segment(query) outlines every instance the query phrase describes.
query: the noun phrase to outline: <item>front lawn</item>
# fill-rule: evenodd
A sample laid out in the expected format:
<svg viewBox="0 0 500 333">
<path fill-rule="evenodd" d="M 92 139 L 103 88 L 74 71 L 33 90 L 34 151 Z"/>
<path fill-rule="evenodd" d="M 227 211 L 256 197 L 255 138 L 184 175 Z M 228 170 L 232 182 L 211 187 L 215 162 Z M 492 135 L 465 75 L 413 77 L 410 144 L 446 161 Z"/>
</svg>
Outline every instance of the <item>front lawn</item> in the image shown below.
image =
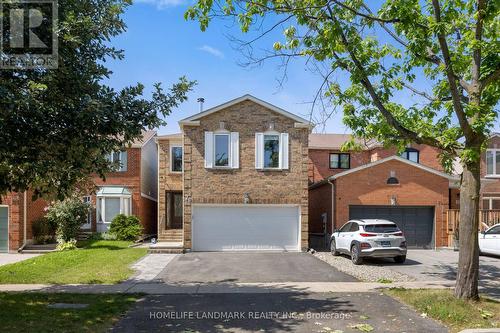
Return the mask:
<svg viewBox="0 0 500 333">
<path fill-rule="evenodd" d="M 127 311 L 137 299 L 137 295 L 109 294 L 90 295 L 84 294 L 17 293 L 0 293 L 0 332 L 104 332 L 108 330 L 120 315 Z M 56 303 L 88 304 L 87 308 L 77 309 L 61 309 L 49 308 L 48 305 Z"/>
<path fill-rule="evenodd" d="M 0 266 L 0 284 L 111 284 L 120 282 L 127 279 L 134 272 L 128 266 L 146 254 L 147 249 L 141 248 L 129 248 L 130 242 L 114 241 L 92 241 L 77 250 L 50 253 L 13 264 Z"/>
<path fill-rule="evenodd" d="M 500 303 L 489 299 L 483 298 L 477 302 L 467 301 L 455 299 L 451 290 L 421 289 L 387 289 L 386 293 L 413 307 L 421 314 L 440 321 L 449 328 L 453 332 L 458 332 L 464 329 L 471 328 L 495 328 L 500 327 Z"/>
</svg>

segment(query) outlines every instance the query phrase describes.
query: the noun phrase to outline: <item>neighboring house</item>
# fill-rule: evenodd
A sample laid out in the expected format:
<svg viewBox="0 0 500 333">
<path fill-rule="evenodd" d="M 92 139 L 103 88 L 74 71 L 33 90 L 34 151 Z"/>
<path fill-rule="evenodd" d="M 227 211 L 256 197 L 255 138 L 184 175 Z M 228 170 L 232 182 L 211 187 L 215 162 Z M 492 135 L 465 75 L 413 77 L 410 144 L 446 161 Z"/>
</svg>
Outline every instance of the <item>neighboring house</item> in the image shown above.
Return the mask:
<svg viewBox="0 0 500 333">
<path fill-rule="evenodd" d="M 362 143 L 363 149 L 359 151 L 340 152 L 340 147 L 351 137 L 347 135 L 326 134 L 311 134 L 309 142 L 309 221 L 310 243 L 311 247 L 322 247 L 327 245 L 332 231 L 341 226 L 350 219 L 359 218 L 382 218 L 395 221 L 404 232 L 410 247 L 419 248 L 429 248 L 449 246 L 458 214 L 459 202 L 459 176 L 445 173 L 439 162 L 439 149 L 424 145 L 410 145 L 403 154 L 398 155 L 396 149 L 388 149 L 374 143 Z M 500 197 L 499 179 L 492 179 L 498 175 L 483 173 L 482 186 L 482 204 L 485 209 L 494 209 L 497 197 Z M 486 165 L 485 157 L 497 152 L 493 146 L 498 143 L 498 137 L 493 136 L 491 142 L 491 150 L 487 150 L 482 159 Z M 490 172 L 496 172 L 489 157 Z"/>
<path fill-rule="evenodd" d="M 158 152 L 155 140 L 156 131 L 145 131 L 141 139 L 137 140 L 129 147 L 122 151 L 110 153 L 109 160 L 120 165 L 115 172 L 107 174 L 105 181 L 98 177 L 94 177 L 94 182 L 98 187 L 97 193 L 84 198 L 85 201 L 90 201 L 95 210 L 89 217 L 87 224 L 81 228 L 104 233 L 108 230 L 111 222 L 116 215 L 121 214 L 138 216 L 144 228 L 143 234 L 156 234 L 158 182 L 157 156 Z"/>
<path fill-rule="evenodd" d="M 159 199 L 158 232 L 160 241 L 178 242 L 183 249 L 195 251 L 279 250 L 298 251 L 308 248 L 308 205 L 307 150 L 310 125 L 308 121 L 250 95 L 246 95 L 179 121 L 183 134 L 159 137 Z"/>
<path fill-rule="evenodd" d="M 157 147 L 154 139 L 156 135 L 156 131 L 148 131 L 143 134 L 142 138 L 133 143 L 129 148 L 109 155 L 109 159 L 119 164 L 117 171 L 108 174 L 105 181 L 94 175 L 94 182 L 98 187 L 96 193 L 82 198 L 84 201 L 91 202 L 93 208 L 89 214 L 86 224 L 81 227 L 85 231 L 107 231 L 112 218 L 120 213 L 138 216 L 144 227 L 144 234 L 156 234 L 157 206 L 157 174 Z M 32 222 L 45 215 L 48 204 L 43 198 L 32 201 L 31 191 L 23 193 L 10 193 L 2 197 L 0 205 L 0 252 L 17 252 L 23 245 L 33 243 Z"/>
</svg>

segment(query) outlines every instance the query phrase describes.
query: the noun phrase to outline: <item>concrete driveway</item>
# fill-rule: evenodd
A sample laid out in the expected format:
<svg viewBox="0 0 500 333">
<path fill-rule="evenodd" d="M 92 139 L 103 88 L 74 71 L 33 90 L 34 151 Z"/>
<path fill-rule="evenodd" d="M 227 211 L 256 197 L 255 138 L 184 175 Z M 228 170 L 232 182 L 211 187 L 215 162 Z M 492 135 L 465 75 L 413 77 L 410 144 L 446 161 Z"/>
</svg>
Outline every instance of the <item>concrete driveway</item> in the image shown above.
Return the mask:
<svg viewBox="0 0 500 333">
<path fill-rule="evenodd" d="M 435 251 L 433 250 L 413 250 L 408 250 L 407 259 L 404 264 L 396 264 L 392 261 L 388 260 L 378 260 L 369 262 L 368 264 L 382 264 L 386 267 L 393 270 L 410 276 L 420 281 L 454 281 L 456 278 L 456 272 L 458 265 L 458 252 L 445 249 Z M 480 256 L 480 284 L 481 292 L 486 293 L 495 298 L 500 299 L 500 258 L 491 256 Z"/>
<path fill-rule="evenodd" d="M 233 283 L 266 282 L 353 282 L 357 280 L 351 276 L 341 272 L 331 266 L 307 253 L 227 253 L 205 252 L 196 252 L 176 256 L 157 277 L 167 283 Z"/>
</svg>

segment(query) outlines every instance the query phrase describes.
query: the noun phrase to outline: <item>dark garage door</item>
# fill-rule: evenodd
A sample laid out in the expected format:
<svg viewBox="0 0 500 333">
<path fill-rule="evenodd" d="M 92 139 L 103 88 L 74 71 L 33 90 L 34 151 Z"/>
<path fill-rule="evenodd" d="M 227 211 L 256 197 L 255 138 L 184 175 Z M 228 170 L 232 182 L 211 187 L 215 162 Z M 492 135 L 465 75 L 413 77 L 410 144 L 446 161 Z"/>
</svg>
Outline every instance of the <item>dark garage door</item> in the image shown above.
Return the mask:
<svg viewBox="0 0 500 333">
<path fill-rule="evenodd" d="M 349 215 L 350 219 L 386 219 L 395 222 L 404 233 L 407 240 L 408 247 L 419 248 L 433 248 L 434 244 L 433 234 L 434 214 L 434 207 L 429 207 L 401 206 L 397 207 L 391 206 L 349 206 Z"/>
</svg>

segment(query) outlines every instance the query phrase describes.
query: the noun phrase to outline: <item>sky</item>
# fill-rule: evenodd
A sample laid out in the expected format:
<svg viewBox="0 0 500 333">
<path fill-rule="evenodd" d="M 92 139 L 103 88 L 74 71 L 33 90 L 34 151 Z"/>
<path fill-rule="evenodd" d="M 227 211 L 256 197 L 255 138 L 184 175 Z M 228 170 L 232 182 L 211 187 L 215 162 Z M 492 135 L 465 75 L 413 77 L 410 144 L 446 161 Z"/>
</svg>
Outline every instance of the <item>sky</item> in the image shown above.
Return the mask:
<svg viewBox="0 0 500 333">
<path fill-rule="evenodd" d="M 200 31 L 198 21 L 185 21 L 183 16 L 191 0 L 137 0 L 126 11 L 123 18 L 128 30 L 111 41 L 112 45 L 125 51 L 125 60 L 111 60 L 106 64 L 113 73 L 106 83 L 112 87 L 118 89 L 141 82 L 149 93 L 154 83 L 159 82 L 167 89 L 182 76 L 198 81 L 187 101 L 165 118 L 167 125 L 158 129 L 158 135 L 176 133 L 180 132 L 178 121 L 200 111 L 197 99 L 202 96 L 205 100 L 204 109 L 210 108 L 246 94 L 252 95 L 300 116 L 307 118 L 315 95 L 322 82 L 322 78 L 308 70 L 303 61 L 292 61 L 286 70 L 287 78 L 281 86 L 279 80 L 284 72 L 278 59 L 267 61 L 261 66 L 246 67 L 241 65 L 245 58 L 228 36 L 248 40 L 252 37 L 242 34 L 238 27 L 227 21 L 213 20 L 205 32 Z M 350 133 L 349 129 L 341 121 L 341 112 L 337 112 L 321 127 L 317 127 L 315 131 L 331 133 Z M 256 44 L 256 48 L 271 49 L 274 42 L 283 38 L 278 32 L 261 40 Z M 405 104 L 412 104 L 417 101 L 416 97 L 406 92 L 400 92 L 396 97 Z M 336 77 L 340 83 L 348 83 L 347 77 Z M 426 87 L 426 82 L 419 82 L 419 87 Z M 496 124 L 496 131 L 500 130 L 500 124 Z"/>
<path fill-rule="evenodd" d="M 196 98 L 205 97 L 205 109 L 215 106 L 246 94 L 252 95 L 300 116 L 307 117 L 313 99 L 322 80 L 316 74 L 306 71 L 303 63 L 295 62 L 288 67 L 286 81 L 281 87 L 278 81 L 283 73 L 279 61 L 270 61 L 261 66 L 249 68 L 241 65 L 243 54 L 234 48 L 234 44 L 227 35 L 242 36 L 236 26 L 229 26 L 229 22 L 214 21 L 205 32 L 201 31 L 197 22 L 184 20 L 183 15 L 188 6 L 183 0 L 137 0 L 126 12 L 123 18 L 127 26 L 127 32 L 113 39 L 112 45 L 125 51 L 125 59 L 121 61 L 111 61 L 106 65 L 114 73 L 106 83 L 117 89 L 140 82 L 150 89 L 155 82 L 161 82 L 164 88 L 168 88 L 180 77 L 184 75 L 198 83 L 189 95 L 189 100 L 182 105 L 166 118 L 167 126 L 158 129 L 158 134 L 169 134 L 179 132 L 178 121 L 200 111 Z M 348 129 L 341 123 L 341 114 L 336 114 L 327 124 L 326 132 L 349 133 Z M 260 44 L 266 47 L 271 47 L 276 38 L 271 38 Z"/>
</svg>

